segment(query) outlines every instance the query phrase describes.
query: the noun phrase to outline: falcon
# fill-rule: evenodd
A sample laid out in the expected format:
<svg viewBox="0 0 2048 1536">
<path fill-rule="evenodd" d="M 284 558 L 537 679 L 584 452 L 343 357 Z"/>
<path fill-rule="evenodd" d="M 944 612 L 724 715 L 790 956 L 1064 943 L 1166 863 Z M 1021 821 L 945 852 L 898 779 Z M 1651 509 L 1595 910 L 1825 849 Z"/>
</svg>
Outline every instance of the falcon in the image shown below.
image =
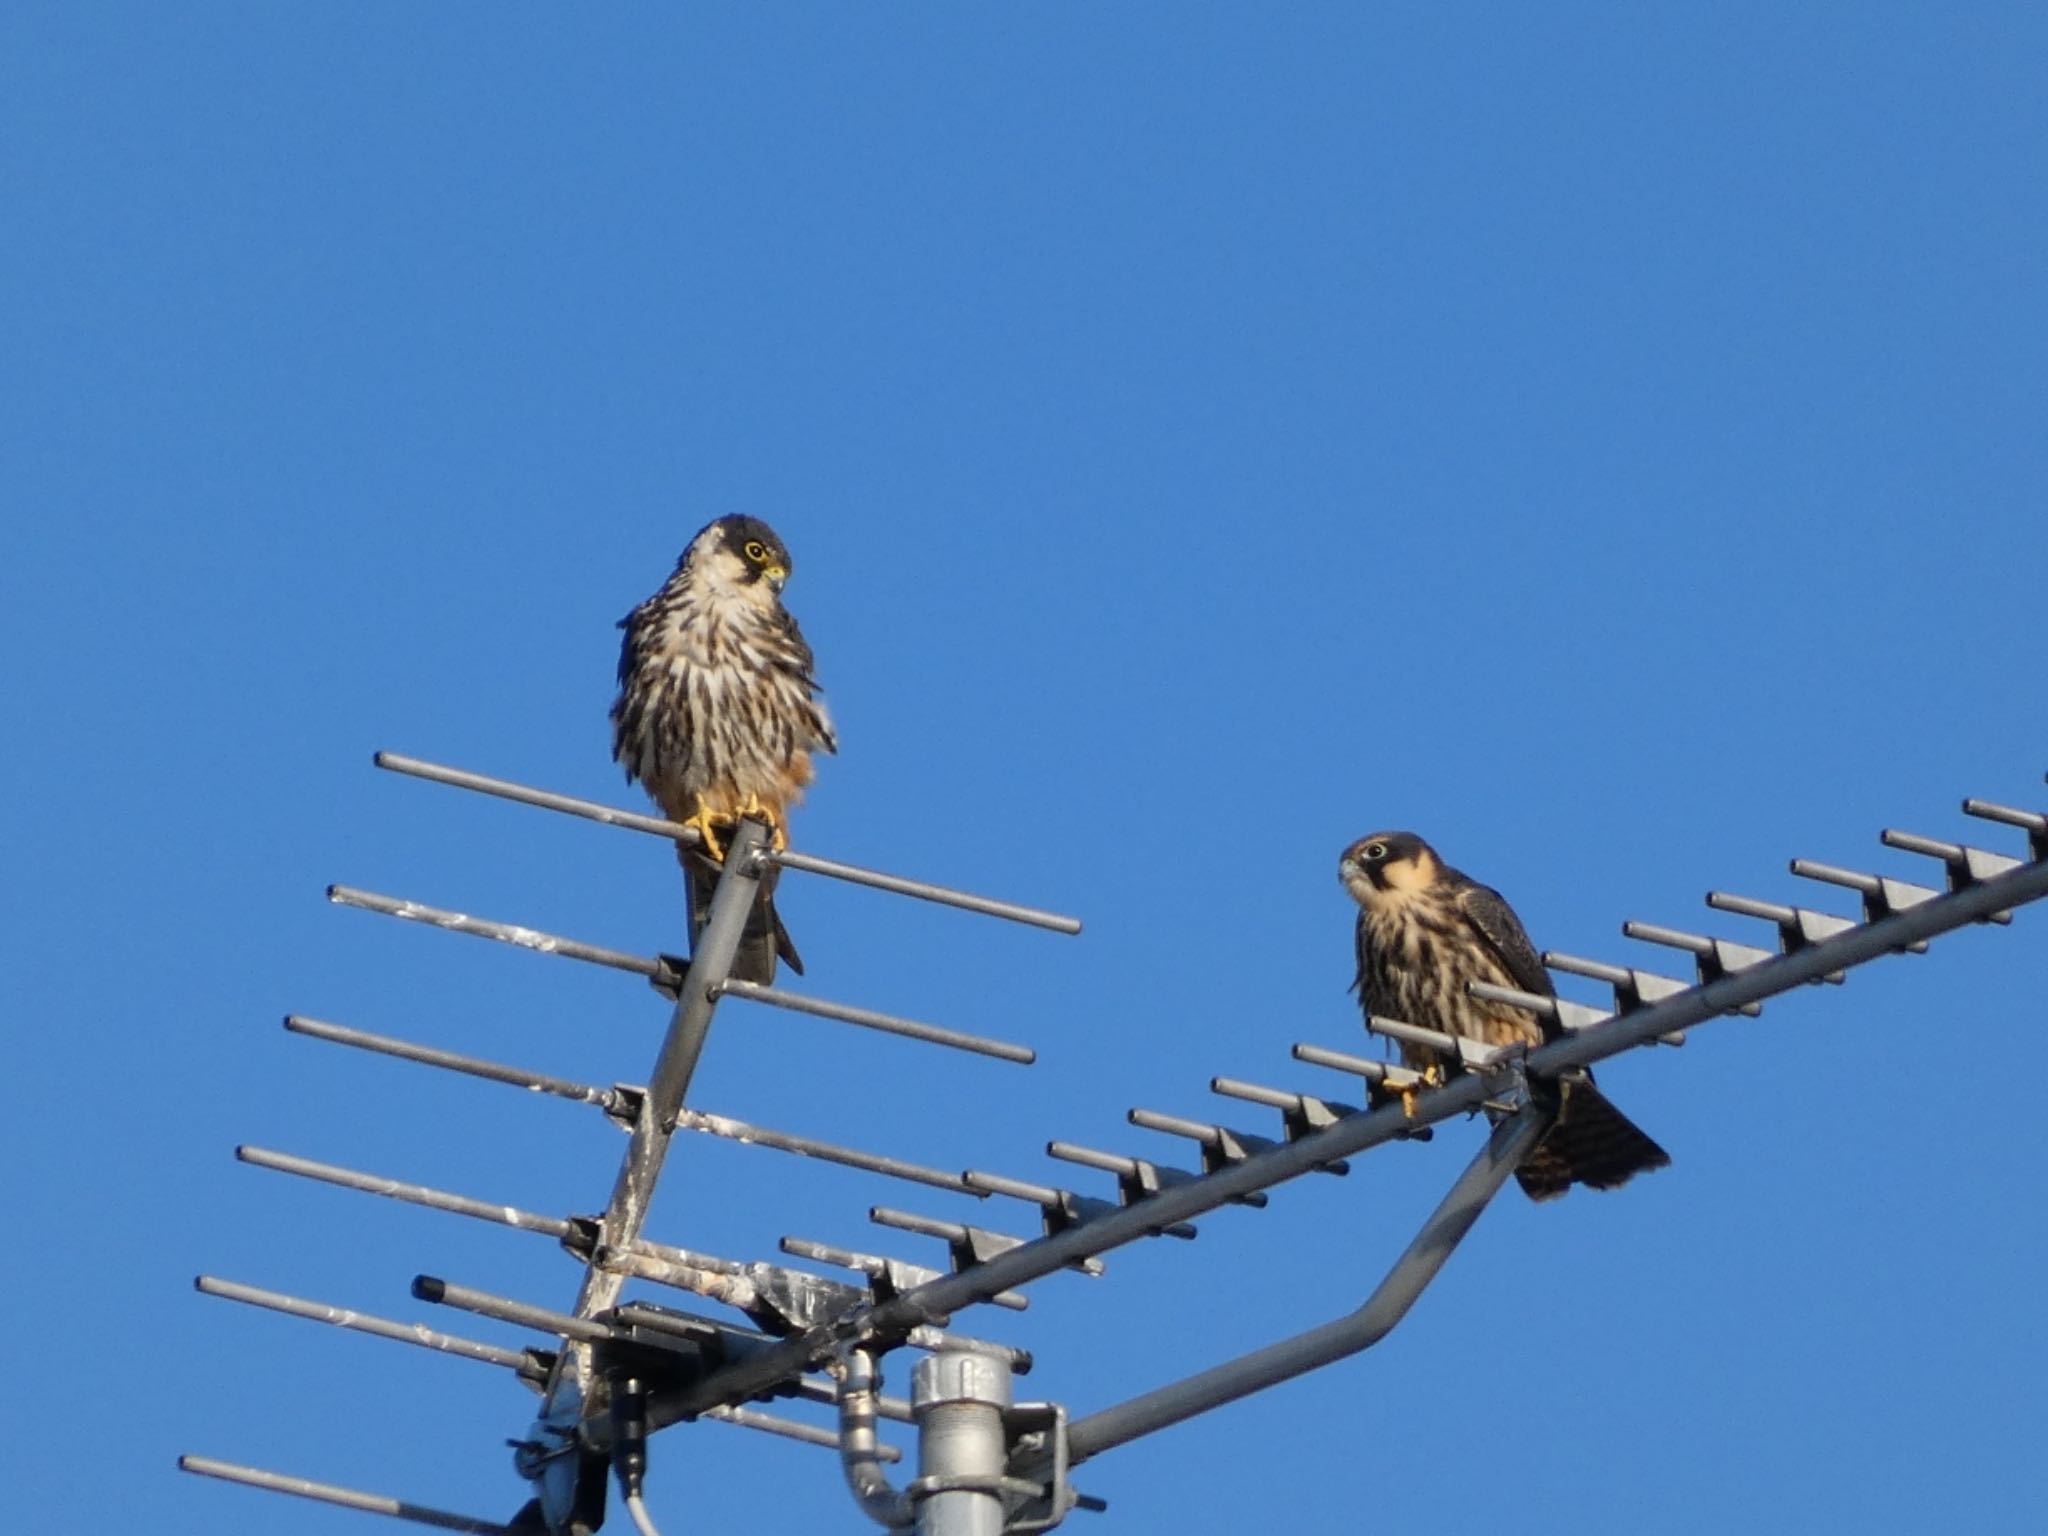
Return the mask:
<svg viewBox="0 0 2048 1536">
<path fill-rule="evenodd" d="M 1557 1036 L 1560 1027 L 1512 1006 L 1473 998 L 1467 984 L 1481 982 L 1554 997 L 1548 973 L 1514 911 L 1499 893 L 1445 864 L 1427 842 L 1410 832 L 1390 831 L 1371 834 L 1348 847 L 1340 857 L 1339 878 L 1360 907 L 1356 928 L 1357 973 L 1354 983 L 1363 1011 L 1488 1045 L 1537 1044 Z M 1601 1189 L 1620 1186 L 1636 1173 L 1669 1165 L 1669 1155 L 1602 1095 L 1587 1070 L 1531 1087 L 1561 1095 L 1559 1118 L 1515 1174 L 1523 1189 L 1534 1201 L 1562 1196 L 1574 1182 Z M 1402 1061 L 1434 1085 L 1459 1066 L 1426 1047 L 1401 1042 Z"/>
<path fill-rule="evenodd" d="M 694 536 L 665 585 L 618 623 L 624 634 L 618 672 L 619 693 L 611 709 L 614 757 L 671 819 L 696 829 L 703 841 L 696 847 L 677 845 L 690 895 L 692 941 L 701 930 L 724 856 L 717 830 L 748 816 L 768 822 L 776 848 L 786 847 L 785 817 L 814 776 L 813 753 L 837 751 L 836 738 L 813 674 L 813 654 L 779 596 L 794 566 L 783 542 L 765 522 L 737 514 L 713 521 Z M 778 954 L 800 975 L 804 966 L 772 903 L 776 871 L 772 866 L 762 876 L 758 905 L 749 917 L 731 973 L 737 979 L 772 982 Z"/>
</svg>

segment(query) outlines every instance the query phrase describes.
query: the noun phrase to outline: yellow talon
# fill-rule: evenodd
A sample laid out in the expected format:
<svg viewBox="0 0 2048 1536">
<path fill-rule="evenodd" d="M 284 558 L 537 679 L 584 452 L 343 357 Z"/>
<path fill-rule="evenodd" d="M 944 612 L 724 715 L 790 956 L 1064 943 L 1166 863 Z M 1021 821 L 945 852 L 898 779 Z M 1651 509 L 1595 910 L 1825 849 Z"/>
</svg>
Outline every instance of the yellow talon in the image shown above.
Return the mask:
<svg viewBox="0 0 2048 1536">
<path fill-rule="evenodd" d="M 712 819 L 707 809 L 700 804 L 697 812 L 682 824 L 696 829 L 700 837 L 703 850 L 715 861 L 723 863 L 724 854 L 712 829 Z"/>
<path fill-rule="evenodd" d="M 772 848 L 779 851 L 788 847 L 787 838 L 779 816 L 759 799 L 758 795 L 750 793 L 740 812 L 741 817 L 761 820 L 770 828 Z"/>
<path fill-rule="evenodd" d="M 1446 1080 L 1440 1065 L 1433 1063 L 1420 1070 L 1420 1083 L 1411 1082 L 1403 1086 L 1399 1091 L 1405 1117 L 1411 1120 L 1415 1118 L 1417 1097 L 1420 1087 L 1436 1088 Z"/>
</svg>

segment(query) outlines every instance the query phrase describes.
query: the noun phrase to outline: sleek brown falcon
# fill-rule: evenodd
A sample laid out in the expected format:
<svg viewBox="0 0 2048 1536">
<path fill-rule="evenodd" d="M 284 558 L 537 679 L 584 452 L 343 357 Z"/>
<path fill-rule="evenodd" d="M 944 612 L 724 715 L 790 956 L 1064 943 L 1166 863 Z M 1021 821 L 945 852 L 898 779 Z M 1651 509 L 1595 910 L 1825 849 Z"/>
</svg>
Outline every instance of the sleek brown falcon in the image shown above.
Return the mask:
<svg viewBox="0 0 2048 1536">
<path fill-rule="evenodd" d="M 1364 1011 L 1485 1044 L 1539 1043 L 1557 1034 L 1557 1028 L 1520 1009 L 1471 997 L 1467 984 L 1477 981 L 1553 997 L 1554 987 L 1519 919 L 1498 892 L 1445 865 L 1429 845 L 1413 833 L 1389 831 L 1359 839 L 1340 856 L 1340 880 L 1358 903 L 1356 988 Z M 1604 1189 L 1620 1186 L 1636 1173 L 1668 1165 L 1669 1155 L 1599 1093 L 1589 1071 L 1557 1080 L 1563 1106 L 1552 1129 L 1516 1172 L 1524 1192 L 1537 1201 L 1563 1195 L 1573 1182 Z M 1433 1049 L 1401 1043 L 1402 1062 L 1437 1083 L 1459 1064 L 1442 1062 Z"/>
<path fill-rule="evenodd" d="M 612 707 L 613 755 L 671 819 L 697 828 L 703 839 L 702 850 L 677 847 L 690 890 L 692 937 L 701 929 L 724 855 L 716 828 L 750 815 L 770 822 L 776 847 L 786 846 L 785 817 L 814 776 L 813 752 L 836 752 L 836 737 L 818 693 L 811 651 L 779 597 L 793 564 L 781 539 L 759 519 L 734 515 L 711 522 L 692 539 L 665 585 L 623 619 L 618 696 Z M 773 906 L 774 868 L 761 881 L 761 902 L 749 919 L 731 974 L 746 981 L 772 982 L 778 953 L 801 975 L 802 963 Z"/>
</svg>

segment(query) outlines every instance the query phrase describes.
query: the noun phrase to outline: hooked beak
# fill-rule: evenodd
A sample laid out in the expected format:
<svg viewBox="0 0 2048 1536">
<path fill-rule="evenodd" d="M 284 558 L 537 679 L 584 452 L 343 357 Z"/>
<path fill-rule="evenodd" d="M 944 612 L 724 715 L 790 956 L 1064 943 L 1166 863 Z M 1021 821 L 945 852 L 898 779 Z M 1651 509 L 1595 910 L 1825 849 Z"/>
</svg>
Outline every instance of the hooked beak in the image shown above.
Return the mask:
<svg viewBox="0 0 2048 1536">
<path fill-rule="evenodd" d="M 788 572 L 786 568 L 779 565 L 767 567 L 763 573 L 765 579 L 775 593 L 780 594 L 788 577 Z"/>
</svg>

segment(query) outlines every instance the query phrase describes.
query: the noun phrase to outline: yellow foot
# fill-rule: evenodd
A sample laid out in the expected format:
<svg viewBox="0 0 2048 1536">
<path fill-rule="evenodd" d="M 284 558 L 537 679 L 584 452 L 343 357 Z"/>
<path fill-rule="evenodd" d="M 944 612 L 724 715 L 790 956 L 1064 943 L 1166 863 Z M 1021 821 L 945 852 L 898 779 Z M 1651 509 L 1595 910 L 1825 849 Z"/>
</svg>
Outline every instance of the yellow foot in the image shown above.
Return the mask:
<svg viewBox="0 0 2048 1536">
<path fill-rule="evenodd" d="M 1417 1095 L 1422 1087 L 1434 1088 L 1446 1081 L 1442 1069 L 1434 1063 L 1421 1070 L 1419 1083 L 1409 1083 L 1399 1090 L 1405 1118 L 1415 1119 Z"/>
<path fill-rule="evenodd" d="M 762 820 L 770 827 L 772 847 L 779 852 L 787 847 L 787 839 L 779 814 L 761 801 L 757 795 L 750 793 L 740 811 L 740 817 Z"/>
<path fill-rule="evenodd" d="M 697 830 L 701 840 L 700 846 L 713 860 L 723 863 L 724 853 L 713 831 L 712 819 L 708 811 L 700 805 L 696 813 L 682 824 Z"/>
</svg>

